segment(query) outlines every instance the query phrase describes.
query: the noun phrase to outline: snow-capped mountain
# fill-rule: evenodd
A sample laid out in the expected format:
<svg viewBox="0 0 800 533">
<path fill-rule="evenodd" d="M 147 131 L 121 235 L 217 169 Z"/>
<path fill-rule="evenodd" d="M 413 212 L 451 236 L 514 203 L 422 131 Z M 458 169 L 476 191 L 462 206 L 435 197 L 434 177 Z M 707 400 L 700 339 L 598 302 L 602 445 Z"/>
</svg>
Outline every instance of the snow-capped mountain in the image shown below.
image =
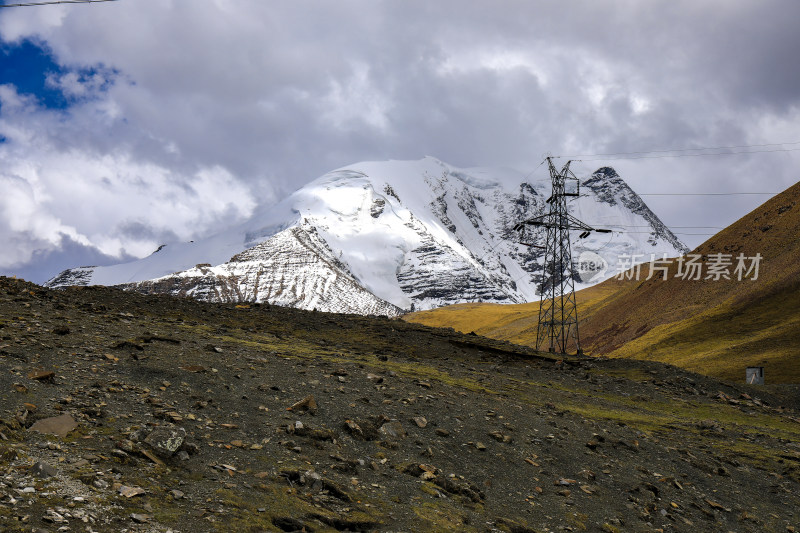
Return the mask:
<svg viewBox="0 0 800 533">
<path fill-rule="evenodd" d="M 544 213 L 550 192 L 549 177 L 528 183 L 522 173 L 509 169 L 455 168 L 429 156 L 419 161 L 363 162 L 334 170 L 303 187 L 278 204 L 261 211 L 245 223 L 202 241 L 166 245 L 145 259 L 107 267 L 83 267 L 67 270 L 48 282 L 51 287 L 88 284 L 119 285 L 138 291 L 187 295 L 210 301 L 258 301 L 326 311 L 394 315 L 410 309 L 424 309 L 465 301 L 518 303 L 537 299 L 537 286 L 541 279 L 543 250 L 522 244 L 513 228 L 519 221 Z M 609 265 L 606 274 L 591 280 L 592 284 L 614 274 L 620 256 L 638 256 L 649 261 L 650 254 L 674 256 L 688 250 L 611 168 L 601 168 L 582 183 L 581 196 L 570 204 L 570 212 L 590 225 L 614 229 L 612 234 L 592 234 L 574 247 L 574 253 L 593 252 Z M 586 284 L 577 279 L 576 288 Z"/>
</svg>

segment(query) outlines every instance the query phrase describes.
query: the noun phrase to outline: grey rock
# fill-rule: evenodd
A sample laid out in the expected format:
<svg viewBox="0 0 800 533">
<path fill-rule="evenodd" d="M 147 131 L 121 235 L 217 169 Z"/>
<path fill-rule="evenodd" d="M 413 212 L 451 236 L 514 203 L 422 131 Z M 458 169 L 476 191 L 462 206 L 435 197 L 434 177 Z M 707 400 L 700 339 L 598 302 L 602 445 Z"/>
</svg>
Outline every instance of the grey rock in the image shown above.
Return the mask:
<svg viewBox="0 0 800 533">
<path fill-rule="evenodd" d="M 151 432 L 144 440 L 145 444 L 149 445 L 155 454 L 163 458 L 168 458 L 173 456 L 181 447 L 186 436 L 186 431 L 181 427 L 158 427 Z"/>
<path fill-rule="evenodd" d="M 384 438 L 391 440 L 398 440 L 403 438 L 406 436 L 406 432 L 399 420 L 392 420 L 383 424 L 378 430 L 379 434 Z"/>
<path fill-rule="evenodd" d="M 43 461 L 39 461 L 32 467 L 31 472 L 36 476 L 42 478 L 47 478 L 55 476 L 57 474 L 57 470 L 51 465 Z"/>
<path fill-rule="evenodd" d="M 150 515 L 135 513 L 134 513 L 130 515 L 130 516 L 133 521 L 137 523 L 148 523 L 152 518 L 152 516 Z"/>
</svg>

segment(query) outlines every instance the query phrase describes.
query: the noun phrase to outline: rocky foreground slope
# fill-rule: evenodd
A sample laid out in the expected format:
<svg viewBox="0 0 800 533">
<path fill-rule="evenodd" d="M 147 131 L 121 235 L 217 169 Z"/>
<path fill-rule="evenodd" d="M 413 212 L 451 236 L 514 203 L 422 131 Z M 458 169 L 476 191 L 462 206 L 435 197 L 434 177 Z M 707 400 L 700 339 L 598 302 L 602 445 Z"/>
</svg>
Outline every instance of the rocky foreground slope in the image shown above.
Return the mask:
<svg viewBox="0 0 800 533">
<path fill-rule="evenodd" d="M 394 320 L 308 312 L 266 305 L 205 304 L 193 300 L 135 294 L 99 287 L 49 290 L 17 280 L 0 278 L 0 531 L 477 531 L 534 532 L 557 531 L 796 531 L 800 524 L 800 429 L 797 388 L 758 388 L 728 384 L 657 363 L 598 359 L 555 359 L 515 345 Z"/>
</svg>

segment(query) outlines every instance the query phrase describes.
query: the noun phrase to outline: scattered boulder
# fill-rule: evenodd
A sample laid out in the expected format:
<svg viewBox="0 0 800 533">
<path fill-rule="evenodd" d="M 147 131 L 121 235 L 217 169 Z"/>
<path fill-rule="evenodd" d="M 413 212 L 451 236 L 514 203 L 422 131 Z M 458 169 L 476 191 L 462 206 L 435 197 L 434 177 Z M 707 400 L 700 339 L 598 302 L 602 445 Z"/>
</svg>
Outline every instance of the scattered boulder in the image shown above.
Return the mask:
<svg viewBox="0 0 800 533">
<path fill-rule="evenodd" d="M 131 498 L 137 496 L 146 494 L 146 491 L 140 487 L 133 487 L 122 485 L 118 490 L 120 495 L 126 498 Z"/>
<path fill-rule="evenodd" d="M 164 459 L 172 457 L 181 447 L 186 436 L 186 431 L 181 427 L 162 426 L 154 429 L 144 438 L 144 443 L 148 445 L 157 456 Z"/>
<path fill-rule="evenodd" d="M 142 524 L 150 522 L 154 517 L 151 515 L 140 513 L 132 513 L 130 516 L 134 522 Z"/>
<path fill-rule="evenodd" d="M 404 438 L 407 434 L 400 421 L 396 420 L 390 420 L 381 425 L 378 429 L 378 433 L 384 438 L 388 440 L 399 440 Z"/>
<path fill-rule="evenodd" d="M 485 494 L 474 484 L 466 480 L 450 475 L 452 476 L 438 476 L 432 481 L 442 489 L 451 494 L 464 496 L 475 503 L 481 503 L 485 498 Z"/>
<path fill-rule="evenodd" d="M 57 417 L 53 417 L 39 420 L 32 425 L 28 430 L 46 434 L 52 434 L 64 438 L 72 431 L 77 428 L 79 424 L 68 414 L 64 414 Z"/>
<path fill-rule="evenodd" d="M 29 372 L 27 377 L 32 380 L 37 381 L 43 382 L 45 381 L 50 382 L 54 381 L 55 376 L 55 372 L 40 369 L 36 369 Z"/>
<path fill-rule="evenodd" d="M 701 421 L 697 423 L 697 427 L 702 430 L 721 430 L 720 424 L 713 420 L 707 419 Z"/>
<path fill-rule="evenodd" d="M 413 417 L 412 420 L 418 428 L 424 428 L 426 427 L 428 423 L 425 417 L 421 416 L 417 416 L 419 417 Z"/>
<path fill-rule="evenodd" d="M 287 409 L 291 411 L 309 411 L 313 413 L 318 409 L 318 405 L 313 395 L 309 395 L 297 402 Z"/>
<path fill-rule="evenodd" d="M 359 424 L 353 421 L 348 419 L 344 424 L 345 429 L 353 436 L 360 439 L 364 439 L 365 437 L 364 433 Z"/>
<path fill-rule="evenodd" d="M 291 423 L 285 428 L 287 433 L 309 438 L 313 440 L 324 441 L 334 441 L 338 435 L 333 430 L 327 429 L 313 429 L 299 421 Z"/>
<path fill-rule="evenodd" d="M 499 442 L 506 443 L 510 443 L 514 440 L 510 435 L 506 435 L 499 431 L 493 431 L 488 433 L 493 439 Z"/>
<path fill-rule="evenodd" d="M 47 478 L 55 476 L 57 474 L 57 470 L 52 466 L 46 462 L 42 461 L 38 461 L 31 469 L 31 473 L 36 476 L 40 478 Z"/>
</svg>

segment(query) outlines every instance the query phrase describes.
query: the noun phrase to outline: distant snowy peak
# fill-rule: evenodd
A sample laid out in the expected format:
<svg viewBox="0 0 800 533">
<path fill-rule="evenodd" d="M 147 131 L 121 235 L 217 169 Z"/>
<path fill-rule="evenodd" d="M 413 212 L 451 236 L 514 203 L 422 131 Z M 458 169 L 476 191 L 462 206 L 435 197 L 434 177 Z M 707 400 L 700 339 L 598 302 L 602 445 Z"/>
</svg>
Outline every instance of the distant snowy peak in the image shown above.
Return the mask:
<svg viewBox="0 0 800 533">
<path fill-rule="evenodd" d="M 200 300 L 222 302 L 268 302 L 278 305 L 329 312 L 395 316 L 401 313 L 399 308 L 376 297 L 353 278 L 346 266 L 338 260 L 314 227 L 305 222 L 276 234 L 265 241 L 242 252 L 221 265 L 199 264 L 190 269 L 157 279 L 126 285 L 122 287 L 149 293 L 161 293 L 192 297 Z"/>
<path fill-rule="evenodd" d="M 599 200 L 613 206 L 619 203 L 632 213 L 641 216 L 650 226 L 650 235 L 647 242 L 657 247 L 660 239 L 666 241 L 681 253 L 686 253 L 690 250 L 663 224 L 644 202 L 624 181 L 612 167 L 602 167 L 594 172 L 591 177 L 581 183 L 583 187 L 588 187 L 596 196 Z M 635 228 L 625 227 L 618 227 L 621 232 L 629 231 Z"/>
<path fill-rule="evenodd" d="M 257 212 L 249 221 L 207 239 L 171 245 L 140 261 L 112 266 L 66 271 L 48 283 L 52 286 L 83 284 L 121 285 L 141 292 L 166 292 L 212 301 L 261 301 L 309 309 L 393 315 L 403 310 L 424 309 L 466 301 L 517 303 L 538 299 L 537 288 L 543 279 L 542 250 L 520 243 L 513 227 L 522 220 L 545 213 L 550 192 L 549 178 L 527 183 L 522 173 L 504 168 L 455 168 L 433 157 L 415 161 L 362 162 L 336 169 L 307 184 L 275 206 Z M 621 254 L 678 254 L 686 249 L 611 168 L 601 168 L 583 183 L 581 197 L 570 203 L 570 211 L 589 224 L 615 229 L 614 234 L 594 234 L 580 241 L 575 249 L 593 251 L 613 267 Z M 533 236 L 543 244 L 544 235 Z"/>
</svg>

